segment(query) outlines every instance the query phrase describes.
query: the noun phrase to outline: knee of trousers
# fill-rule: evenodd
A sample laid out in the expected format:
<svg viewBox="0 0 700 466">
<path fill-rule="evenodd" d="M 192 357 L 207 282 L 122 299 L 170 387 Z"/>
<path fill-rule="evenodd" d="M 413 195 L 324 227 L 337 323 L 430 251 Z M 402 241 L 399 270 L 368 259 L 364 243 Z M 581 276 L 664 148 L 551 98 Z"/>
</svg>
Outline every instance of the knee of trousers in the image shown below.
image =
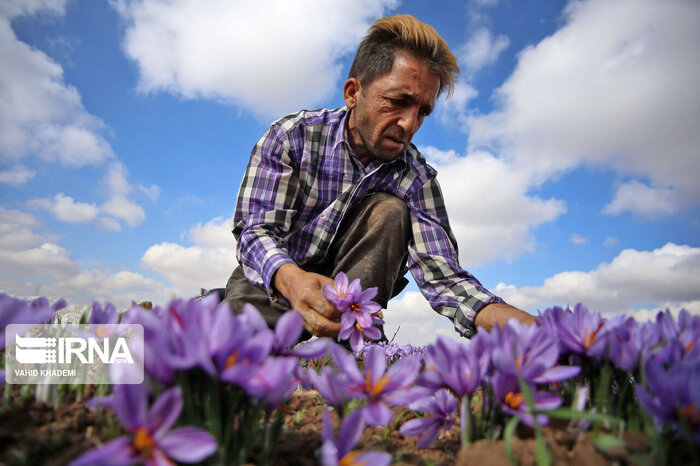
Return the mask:
<svg viewBox="0 0 700 466">
<path fill-rule="evenodd" d="M 370 228 L 380 228 L 378 229 L 390 228 L 394 231 L 399 230 L 408 233 L 407 229 L 410 223 L 409 210 L 405 202 L 401 199 L 391 194 L 382 192 L 377 192 L 367 198 L 365 202 L 365 208 L 368 213 L 366 220 Z"/>
</svg>

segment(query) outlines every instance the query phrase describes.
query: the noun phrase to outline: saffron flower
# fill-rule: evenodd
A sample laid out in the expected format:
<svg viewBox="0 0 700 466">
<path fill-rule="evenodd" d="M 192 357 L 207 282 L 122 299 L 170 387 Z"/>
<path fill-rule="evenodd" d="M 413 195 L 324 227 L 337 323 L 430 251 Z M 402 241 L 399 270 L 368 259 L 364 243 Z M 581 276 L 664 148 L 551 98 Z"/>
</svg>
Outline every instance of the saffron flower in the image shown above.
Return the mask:
<svg viewBox="0 0 700 466">
<path fill-rule="evenodd" d="M 652 415 L 656 426 L 661 432 L 667 425 L 677 432 L 682 434 L 685 426 L 693 437 L 695 442 L 700 442 L 700 392 L 698 388 L 700 384 L 700 361 L 684 360 L 665 369 L 663 363 L 649 358 L 644 367 L 646 387 L 640 384 L 635 386 L 635 393 L 641 406 Z"/>
<path fill-rule="evenodd" d="M 436 343 L 426 348 L 423 359 L 425 368 L 418 380 L 418 384 L 434 389 L 448 388 L 460 398 L 466 395 L 472 395 L 481 382 L 481 376 L 483 364 L 480 358 L 485 352 L 481 354 L 477 351 L 477 345 L 472 341 L 465 343 L 460 343 L 446 337 L 438 336 Z"/>
<path fill-rule="evenodd" d="M 403 424 L 399 431 L 404 435 L 420 435 L 417 445 L 421 448 L 426 448 L 433 444 L 438 437 L 441 429 L 447 431 L 453 427 L 456 423 L 455 414 L 457 410 L 457 402 L 454 396 L 450 394 L 447 390 L 441 389 L 435 393 L 434 397 L 419 400 L 410 404 L 409 407 L 413 410 L 429 414 L 428 416 L 413 419 Z"/>
<path fill-rule="evenodd" d="M 494 395 L 502 404 L 502 409 L 509 414 L 519 417 L 524 423 L 530 426 L 534 425 L 535 419 L 539 425 L 545 425 L 549 422 L 547 416 L 541 414 L 534 419 L 523 394 L 520 390 L 518 378 L 514 375 L 495 372 L 491 380 L 491 385 L 494 391 Z M 562 402 L 561 398 L 557 395 L 549 392 L 541 391 L 535 391 L 533 385 L 529 384 L 532 393 L 534 398 L 534 406 L 535 410 L 545 410 L 554 409 L 560 406 Z"/>
<path fill-rule="evenodd" d="M 324 366 L 319 373 L 312 369 L 308 369 L 308 376 L 312 384 L 324 399 L 327 404 L 335 409 L 339 413 L 343 414 L 345 404 L 353 398 L 352 393 L 350 393 L 350 382 L 345 374 L 334 369 L 328 366 Z"/>
<path fill-rule="evenodd" d="M 348 416 L 341 424 L 337 438 L 334 434 L 329 412 L 325 409 L 323 420 L 323 432 L 322 430 L 323 443 L 321 451 L 322 455 L 321 461 L 324 466 L 353 465 L 374 465 L 381 466 L 388 465 L 392 462 L 392 457 L 389 453 L 381 452 L 363 452 L 352 449 L 359 440 L 365 425 L 361 411 L 355 411 Z"/>
<path fill-rule="evenodd" d="M 272 353 L 279 356 L 287 356 L 296 357 L 307 360 L 319 358 L 326 354 L 328 345 L 331 340 L 324 338 L 314 339 L 297 345 L 303 331 L 303 320 L 300 314 L 295 311 L 288 311 L 279 318 L 275 326 Z"/>
<path fill-rule="evenodd" d="M 378 315 L 381 309 L 380 305 L 371 300 L 377 295 L 377 287 L 369 288 L 363 291 L 360 283 L 360 279 L 356 279 L 349 283 L 348 277 L 341 271 L 335 278 L 334 286 L 324 285 L 322 291 L 324 296 L 341 311 L 341 330 L 338 337 L 341 340 L 350 340 L 350 345 L 354 352 L 360 352 L 364 344 L 364 339 L 375 340 L 381 339 L 381 331 L 376 326 L 380 326 L 385 323 Z"/>
<path fill-rule="evenodd" d="M 148 395 L 143 385 L 115 385 L 113 400 L 110 404 L 123 426 L 129 431 L 130 435 L 120 437 L 84 454 L 72 463 L 73 466 L 104 464 L 129 464 L 144 462 L 148 465 L 171 464 L 175 461 L 185 463 L 201 462 L 216 451 L 217 445 L 212 436 L 204 430 L 192 427 L 185 427 L 169 430 L 179 416 L 183 406 L 182 396 L 179 388 L 172 388 L 163 393 L 148 410 Z"/>
<path fill-rule="evenodd" d="M 339 369 L 347 375 L 350 385 L 348 389 L 350 393 L 359 398 L 368 400 L 366 405 L 361 408 L 367 423 L 371 425 L 385 425 L 393 418 L 393 413 L 387 405 L 402 405 L 407 404 L 427 396 L 430 392 L 424 388 L 413 386 L 420 367 L 419 361 L 413 358 L 405 358 L 397 362 L 387 369 L 383 348 L 373 345 L 368 349 L 363 373 L 358 369 L 355 358 L 339 345 L 334 345 L 331 350 L 334 362 Z"/>
<path fill-rule="evenodd" d="M 51 306 L 47 299 L 43 297 L 34 300 L 30 302 L 15 298 L 0 292 L 0 349 L 4 348 L 6 343 L 5 338 L 5 328 L 10 324 L 38 324 L 45 323 L 51 320 L 55 312 L 66 306 L 66 300 L 60 299 Z"/>
<path fill-rule="evenodd" d="M 547 332 L 542 331 L 539 327 L 525 325 L 511 319 L 502 329 L 497 328 L 493 330 L 498 341 L 493 347 L 491 358 L 496 371 L 516 377 L 521 377 L 531 383 L 549 383 L 560 382 L 575 376 L 580 372 L 580 367 L 574 366 L 555 366 L 559 358 L 559 350 L 556 339 Z"/>
<path fill-rule="evenodd" d="M 578 303 L 572 311 L 556 307 L 548 311 L 552 313 L 551 317 L 543 320 L 552 324 L 564 350 L 571 353 L 585 355 L 597 360 L 608 356 L 609 332 L 615 325 L 600 316 L 600 312 L 591 312 L 584 304 Z M 614 324 L 620 324 L 619 320 Z"/>
</svg>

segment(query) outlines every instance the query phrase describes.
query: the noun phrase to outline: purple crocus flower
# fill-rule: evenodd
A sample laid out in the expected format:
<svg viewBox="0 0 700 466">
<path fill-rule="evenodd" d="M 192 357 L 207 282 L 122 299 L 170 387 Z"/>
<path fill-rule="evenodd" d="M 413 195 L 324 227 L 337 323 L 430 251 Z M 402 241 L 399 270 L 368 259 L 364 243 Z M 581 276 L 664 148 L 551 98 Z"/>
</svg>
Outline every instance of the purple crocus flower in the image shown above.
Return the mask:
<svg viewBox="0 0 700 466">
<path fill-rule="evenodd" d="M 573 311 L 556 308 L 552 310 L 552 320 L 562 346 L 568 352 L 585 355 L 597 360 L 608 356 L 608 348 L 610 332 L 615 325 L 619 324 L 621 320 L 609 321 L 601 317 L 600 312 L 592 312 L 584 305 L 578 302 Z"/>
<path fill-rule="evenodd" d="M 455 397 L 450 394 L 447 390 L 441 389 L 435 393 L 434 397 L 419 400 L 410 404 L 409 407 L 415 411 L 424 412 L 429 416 L 413 419 L 403 424 L 399 431 L 404 435 L 420 435 L 417 445 L 421 448 L 426 448 L 432 444 L 437 439 L 441 429 L 447 431 L 453 427 L 456 423 L 455 414 L 457 410 L 457 403 Z"/>
<path fill-rule="evenodd" d="M 6 344 L 5 337 L 5 328 L 10 324 L 38 324 L 45 323 L 51 320 L 55 312 L 66 306 L 66 301 L 61 299 L 50 306 L 48 299 L 43 297 L 35 299 L 30 303 L 20 299 L 15 298 L 0 292 L 0 349 L 4 348 Z"/>
<path fill-rule="evenodd" d="M 235 317 L 235 324 L 229 327 L 228 339 L 214 356 L 222 380 L 240 385 L 251 379 L 258 371 L 261 364 L 269 357 L 274 340 L 274 333 L 268 328 L 259 312 L 253 306 L 245 305 L 242 314 Z"/>
<path fill-rule="evenodd" d="M 646 387 L 641 384 L 635 385 L 635 393 L 638 399 L 640 406 L 651 414 L 657 427 L 661 431 L 666 426 L 671 426 L 676 432 L 683 433 L 683 423 L 689 429 L 696 442 L 700 442 L 700 390 L 700 361 L 683 360 L 666 369 L 662 363 L 650 358 L 646 363 L 644 373 Z"/>
<path fill-rule="evenodd" d="M 313 339 L 298 345 L 299 339 L 303 331 L 303 320 L 300 314 L 295 311 L 288 311 L 281 316 L 275 325 L 272 353 L 279 356 L 292 356 L 307 360 L 320 358 L 327 353 L 328 345 L 331 340 L 324 338 Z"/>
<path fill-rule="evenodd" d="M 664 312 L 658 312 L 656 321 L 660 331 L 660 335 L 662 339 L 668 342 L 677 342 L 680 348 L 680 358 L 688 357 L 696 359 L 700 356 L 700 348 L 697 344 L 700 339 L 700 317 L 691 315 L 683 308 L 680 312 L 676 321 L 667 308 Z"/>
<path fill-rule="evenodd" d="M 362 414 L 359 410 L 354 411 L 342 422 L 337 437 L 334 434 L 329 412 L 329 410 L 324 411 L 322 435 L 323 439 L 321 463 L 325 466 L 352 465 L 373 465 L 381 466 L 388 465 L 392 462 L 392 457 L 389 453 L 381 452 L 363 452 L 351 449 L 359 440 L 365 425 Z"/>
<path fill-rule="evenodd" d="M 353 398 L 350 388 L 350 381 L 346 375 L 328 366 L 324 366 L 319 373 L 312 369 L 308 369 L 308 376 L 312 384 L 324 399 L 327 404 L 336 409 L 337 412 L 343 414 L 345 404 Z"/>
<path fill-rule="evenodd" d="M 464 344 L 445 337 L 439 336 L 434 344 L 427 347 L 424 354 L 423 360 L 425 367 L 418 380 L 418 384 L 433 389 L 448 388 L 460 398 L 466 395 L 471 396 L 481 382 L 481 375 L 488 363 L 486 351 L 472 340 Z"/>
<path fill-rule="evenodd" d="M 144 332 L 144 367 L 147 373 L 153 378 L 166 386 L 170 386 L 174 382 L 175 376 L 175 370 L 166 362 L 162 356 L 169 348 L 168 335 L 163 330 L 162 320 L 153 312 L 147 311 L 139 306 L 134 306 L 125 313 L 121 321 L 122 324 L 139 324 L 143 326 Z"/>
<path fill-rule="evenodd" d="M 269 357 L 255 368 L 257 369 L 250 378 L 240 381 L 239 383 L 250 397 L 254 399 L 260 400 L 272 407 L 276 407 L 289 398 L 295 388 L 299 385 L 300 381 L 297 377 L 296 367 L 299 365 L 295 358 L 279 357 Z"/>
<path fill-rule="evenodd" d="M 341 311 L 341 330 L 338 337 L 341 341 L 349 339 L 351 348 L 356 352 L 361 351 L 365 338 L 372 340 L 377 340 L 381 338 L 381 332 L 376 326 L 380 326 L 385 323 L 378 315 L 381 309 L 380 305 L 372 301 L 379 290 L 375 287 L 369 288 L 363 291 L 359 279 L 354 280 L 348 284 L 348 277 L 341 271 L 335 278 L 335 288 L 325 284 L 322 291 L 325 297 Z"/>
<path fill-rule="evenodd" d="M 391 420 L 393 413 L 387 405 L 404 405 L 426 396 L 430 392 L 423 387 L 417 387 L 413 385 L 420 368 L 420 362 L 413 358 L 405 358 L 395 363 L 387 370 L 386 361 L 383 349 L 373 345 L 368 349 L 363 373 L 358 369 L 355 358 L 339 345 L 333 345 L 332 350 L 332 356 L 337 367 L 347 375 L 350 384 L 349 391 L 355 396 L 367 400 L 366 404 L 362 409 L 365 421 L 371 425 L 385 425 Z"/>
<path fill-rule="evenodd" d="M 207 431 L 192 427 L 184 427 L 168 431 L 179 416 L 183 405 L 182 396 L 179 387 L 172 388 L 163 393 L 148 410 L 148 395 L 143 385 L 115 385 L 114 396 L 111 405 L 123 426 L 129 431 L 130 435 L 120 437 L 84 454 L 72 463 L 73 466 L 104 464 L 129 464 L 144 462 L 148 465 L 157 465 L 170 464 L 174 461 L 185 463 L 193 463 L 200 462 L 213 454 L 217 448 L 216 441 Z"/>
<path fill-rule="evenodd" d="M 491 385 L 494 391 L 494 394 L 501 403 L 504 411 L 510 414 L 518 417 L 525 423 L 530 426 L 534 425 L 534 420 L 523 394 L 520 390 L 518 378 L 511 374 L 496 372 L 491 379 Z M 539 391 L 535 391 L 534 386 L 529 383 L 534 399 L 534 408 L 537 410 L 543 410 L 554 409 L 560 406 L 562 402 L 561 398 L 557 395 L 549 392 Z M 548 419 L 546 415 L 541 414 L 537 416 L 537 423 L 541 425 L 548 424 Z"/>
<path fill-rule="evenodd" d="M 92 310 L 89 323 L 94 325 L 107 324 L 117 324 L 119 321 L 119 315 L 115 306 L 109 302 L 103 307 L 99 302 L 93 301 L 92 306 Z"/>
<path fill-rule="evenodd" d="M 576 375 L 580 372 L 580 367 L 574 366 L 556 366 L 559 356 L 559 350 L 556 339 L 539 327 L 525 325 L 511 319 L 502 329 L 496 328 L 493 331 L 499 342 L 493 346 L 491 357 L 495 371 L 522 378 L 529 382 L 540 383 L 549 383 L 560 382 Z"/>
</svg>

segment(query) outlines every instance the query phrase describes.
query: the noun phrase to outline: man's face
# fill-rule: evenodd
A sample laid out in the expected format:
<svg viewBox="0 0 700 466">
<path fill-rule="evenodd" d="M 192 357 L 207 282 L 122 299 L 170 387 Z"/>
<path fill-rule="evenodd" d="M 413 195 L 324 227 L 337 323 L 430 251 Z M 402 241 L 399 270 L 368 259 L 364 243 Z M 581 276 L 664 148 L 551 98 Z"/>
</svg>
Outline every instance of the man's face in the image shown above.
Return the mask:
<svg viewBox="0 0 700 466">
<path fill-rule="evenodd" d="M 406 149 L 426 116 L 432 112 L 439 90 L 440 82 L 438 77 L 425 62 L 407 53 L 399 52 L 395 58 L 391 71 L 385 75 L 378 78 L 363 88 L 356 78 L 350 78 L 345 85 L 345 100 L 348 107 L 352 112 L 348 123 L 351 145 L 356 154 L 366 166 L 374 158 L 384 161 L 391 161 Z"/>
</svg>

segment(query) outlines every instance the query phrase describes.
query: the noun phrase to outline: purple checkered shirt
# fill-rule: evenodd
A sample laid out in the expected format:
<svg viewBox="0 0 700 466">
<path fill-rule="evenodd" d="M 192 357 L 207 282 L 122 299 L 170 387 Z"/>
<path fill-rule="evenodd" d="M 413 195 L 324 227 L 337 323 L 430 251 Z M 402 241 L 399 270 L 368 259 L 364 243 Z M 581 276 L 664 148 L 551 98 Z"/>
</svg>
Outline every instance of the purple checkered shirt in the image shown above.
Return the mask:
<svg viewBox="0 0 700 466">
<path fill-rule="evenodd" d="M 275 272 L 283 263 L 293 262 L 301 266 L 322 262 L 346 213 L 364 196 L 371 192 L 387 192 L 404 200 L 409 208 L 413 234 L 409 242 L 409 268 L 421 291 L 435 311 L 451 319 L 459 332 L 468 338 L 473 334 L 475 314 L 488 303 L 503 301 L 483 287 L 477 279 L 459 266 L 456 240 L 451 231 L 435 171 L 413 145 L 391 162 L 373 161 L 366 167 L 361 164 L 348 144 L 346 118 L 350 112 L 345 107 L 334 110 L 303 111 L 285 117 L 272 124 L 254 148 L 239 192 L 233 224 L 233 233 L 237 240 L 237 257 L 248 280 L 272 292 L 271 284 Z"/>
</svg>

